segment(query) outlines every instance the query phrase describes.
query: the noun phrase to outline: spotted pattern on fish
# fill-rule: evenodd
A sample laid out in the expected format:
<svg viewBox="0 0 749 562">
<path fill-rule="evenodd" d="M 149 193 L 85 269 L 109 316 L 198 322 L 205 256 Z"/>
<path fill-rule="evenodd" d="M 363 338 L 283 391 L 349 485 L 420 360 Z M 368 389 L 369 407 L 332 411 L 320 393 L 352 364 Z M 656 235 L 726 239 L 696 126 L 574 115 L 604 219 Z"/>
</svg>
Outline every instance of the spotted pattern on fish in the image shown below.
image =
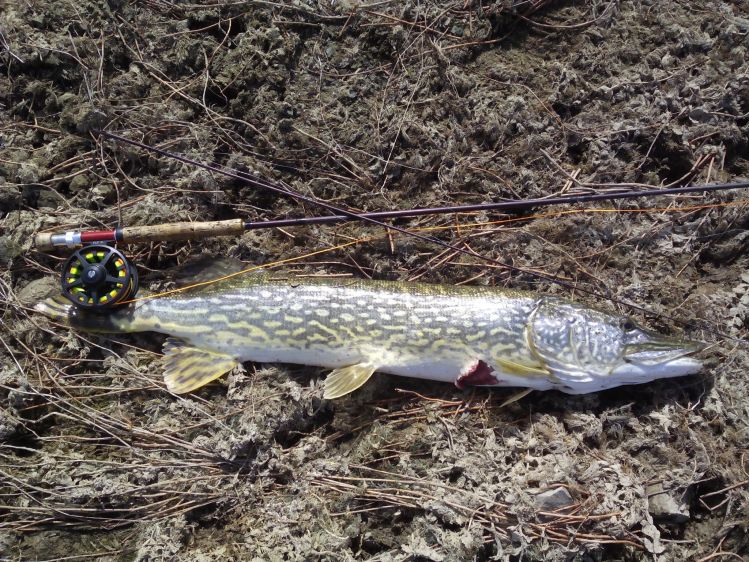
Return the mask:
<svg viewBox="0 0 749 562">
<path fill-rule="evenodd" d="M 427 285 L 405 285 L 377 282 L 330 282 L 313 280 L 291 285 L 284 281 L 259 277 L 248 283 L 234 283 L 222 288 L 220 298 L 214 290 L 144 302 L 138 309 L 136 324 L 138 329 L 152 329 L 187 339 L 195 346 L 234 352 L 241 347 L 261 347 L 329 351 L 341 349 L 376 350 L 380 353 L 392 350 L 404 355 L 421 356 L 432 353 L 460 355 L 498 351 L 507 359 L 521 363 L 529 363 L 522 327 L 537 304 L 539 298 L 510 292 L 514 299 L 507 299 L 500 308 L 486 300 L 496 298 L 496 291 L 483 288 L 446 287 Z M 477 325 L 480 318 L 482 326 L 494 326 L 493 334 Z M 230 346 L 224 334 L 233 335 Z"/>
</svg>

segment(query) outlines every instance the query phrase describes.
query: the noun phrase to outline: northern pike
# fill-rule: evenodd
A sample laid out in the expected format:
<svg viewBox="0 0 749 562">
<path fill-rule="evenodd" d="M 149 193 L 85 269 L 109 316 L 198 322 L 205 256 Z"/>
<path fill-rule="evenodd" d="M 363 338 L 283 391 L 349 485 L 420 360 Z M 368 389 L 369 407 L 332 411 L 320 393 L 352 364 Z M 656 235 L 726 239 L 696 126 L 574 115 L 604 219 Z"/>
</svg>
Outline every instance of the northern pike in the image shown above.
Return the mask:
<svg viewBox="0 0 749 562">
<path fill-rule="evenodd" d="M 333 369 L 324 382 L 324 398 L 339 398 L 359 388 L 377 371 L 398 375 L 450 382 L 461 388 L 468 386 L 520 387 L 538 390 L 555 389 L 572 395 L 699 372 L 703 364 L 691 355 L 702 348 L 701 344 L 663 336 L 643 329 L 629 319 L 557 297 L 506 289 L 381 281 L 275 277 L 268 274 L 239 276 L 167 296 L 139 300 L 104 314 L 79 309 L 63 298 L 53 298 L 36 304 L 37 311 L 79 330 L 106 333 L 153 331 L 169 335 L 164 347 L 164 375 L 167 388 L 174 393 L 188 393 L 219 377 L 246 361 L 296 363 Z"/>
</svg>

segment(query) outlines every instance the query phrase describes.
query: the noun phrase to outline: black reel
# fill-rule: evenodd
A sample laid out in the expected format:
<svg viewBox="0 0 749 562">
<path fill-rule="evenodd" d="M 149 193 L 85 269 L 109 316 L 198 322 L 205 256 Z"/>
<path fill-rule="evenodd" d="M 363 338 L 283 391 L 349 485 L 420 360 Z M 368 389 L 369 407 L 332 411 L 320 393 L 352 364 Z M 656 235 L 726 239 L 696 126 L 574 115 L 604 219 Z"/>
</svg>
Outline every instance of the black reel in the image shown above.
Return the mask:
<svg viewBox="0 0 749 562">
<path fill-rule="evenodd" d="M 138 289 L 138 277 L 136 268 L 130 264 L 121 252 L 111 246 L 94 244 L 82 248 L 74 252 L 64 265 L 61 280 L 62 294 L 77 306 L 87 309 L 109 309 L 133 297 Z"/>
</svg>

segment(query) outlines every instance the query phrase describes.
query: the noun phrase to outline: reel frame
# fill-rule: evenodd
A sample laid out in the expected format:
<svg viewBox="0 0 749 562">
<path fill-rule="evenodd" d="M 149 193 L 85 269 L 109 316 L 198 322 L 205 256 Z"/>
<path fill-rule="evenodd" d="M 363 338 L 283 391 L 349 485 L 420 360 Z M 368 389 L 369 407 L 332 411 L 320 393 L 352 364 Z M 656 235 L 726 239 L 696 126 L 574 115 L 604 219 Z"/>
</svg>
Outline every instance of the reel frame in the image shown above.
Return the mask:
<svg viewBox="0 0 749 562">
<path fill-rule="evenodd" d="M 76 306 L 84 309 L 105 311 L 114 308 L 135 295 L 138 289 L 138 277 L 137 270 L 118 249 L 103 244 L 91 244 L 76 250 L 65 262 L 60 279 L 62 294 Z"/>
</svg>

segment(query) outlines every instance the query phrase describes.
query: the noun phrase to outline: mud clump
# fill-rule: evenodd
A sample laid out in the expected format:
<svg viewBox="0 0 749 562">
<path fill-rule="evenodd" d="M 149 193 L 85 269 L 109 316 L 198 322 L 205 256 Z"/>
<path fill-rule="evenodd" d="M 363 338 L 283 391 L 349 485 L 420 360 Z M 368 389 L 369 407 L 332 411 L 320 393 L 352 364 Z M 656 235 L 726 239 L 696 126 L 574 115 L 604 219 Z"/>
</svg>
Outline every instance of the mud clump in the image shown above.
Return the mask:
<svg viewBox="0 0 749 562">
<path fill-rule="evenodd" d="M 258 220 L 328 213 L 322 209 L 96 135 L 103 128 L 189 157 L 278 182 L 297 192 L 350 209 L 373 211 L 604 191 L 627 185 L 673 185 L 736 180 L 749 177 L 749 79 L 746 75 L 749 24 L 737 2 L 709 1 L 696 10 L 686 2 L 451 2 L 242 4 L 41 0 L 8 4 L 0 14 L 0 488 L 0 552 L 12 559 L 95 558 L 105 560 L 689 560 L 745 557 L 749 549 L 747 530 L 749 451 L 747 217 L 741 191 L 698 197 L 631 201 L 572 212 L 422 218 L 398 223 L 475 251 L 656 312 L 647 316 L 601 299 L 596 306 L 630 313 L 652 328 L 707 341 L 704 374 L 582 396 L 540 392 L 501 408 L 512 391 L 458 390 L 449 385 L 378 375 L 360 391 L 340 401 L 323 401 L 320 371 L 302 366 L 250 364 L 195 394 L 174 397 L 163 386 L 159 357 L 163 338 L 152 334 L 111 337 L 71 333 L 34 315 L 30 307 L 55 287 L 62 256 L 32 249 L 36 232 L 235 218 Z M 357 240 L 361 242 L 286 265 L 290 273 L 506 286 L 582 298 L 529 273 L 518 274 L 402 236 L 388 236 L 371 225 L 351 224 L 254 231 L 238 237 L 126 247 L 142 272 L 144 289 L 172 288 L 171 270 L 198 260 L 223 257 L 264 265 Z"/>
</svg>

